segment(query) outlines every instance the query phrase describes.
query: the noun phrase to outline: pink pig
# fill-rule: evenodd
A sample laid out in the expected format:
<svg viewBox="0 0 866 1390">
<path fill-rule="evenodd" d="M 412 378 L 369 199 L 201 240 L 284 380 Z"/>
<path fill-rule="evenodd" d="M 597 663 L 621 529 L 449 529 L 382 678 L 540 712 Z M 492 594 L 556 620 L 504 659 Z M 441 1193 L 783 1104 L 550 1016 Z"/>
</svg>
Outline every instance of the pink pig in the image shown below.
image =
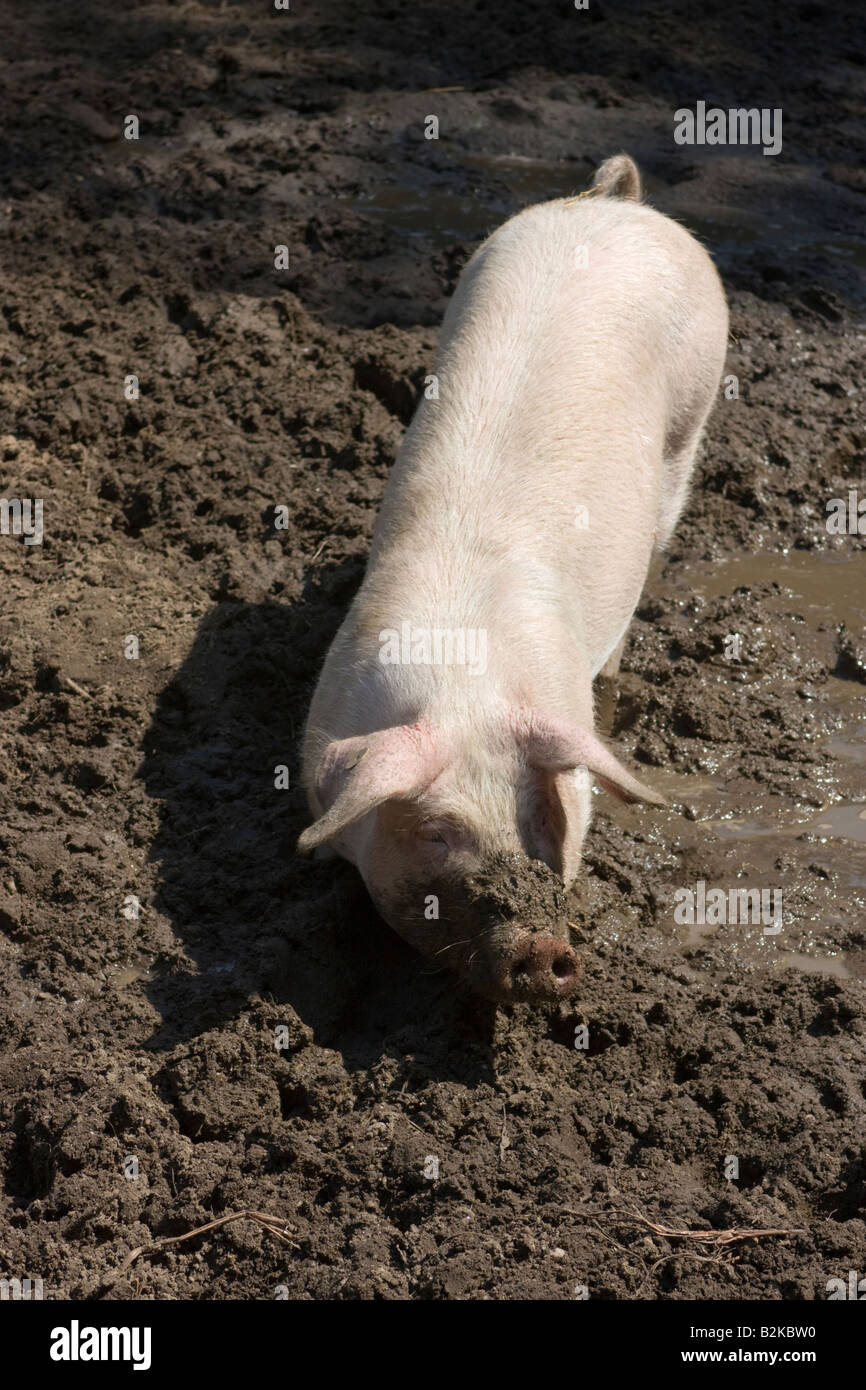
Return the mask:
<svg viewBox="0 0 866 1390">
<path fill-rule="evenodd" d="M 627 771 L 594 732 L 593 679 L 614 674 L 654 549 L 665 546 L 682 510 L 700 437 L 717 392 L 726 350 L 728 318 L 722 286 L 708 254 L 683 227 L 641 203 L 638 168 L 623 154 L 601 164 L 589 194 L 530 207 L 504 224 L 477 250 L 465 269 L 444 320 L 436 369 L 439 397 L 423 401 L 406 435 L 387 486 L 365 579 L 327 656 L 312 703 L 304 739 L 304 775 L 314 822 L 299 838 L 300 851 L 327 845 L 357 866 L 380 913 L 401 936 L 496 1001 L 555 1000 L 575 992 L 580 963 L 563 935 L 521 921 L 471 920 L 469 885 L 492 860 L 542 860 L 569 886 L 577 877 L 591 812 L 591 778 L 622 799 L 660 805 L 663 799 Z"/>
</svg>

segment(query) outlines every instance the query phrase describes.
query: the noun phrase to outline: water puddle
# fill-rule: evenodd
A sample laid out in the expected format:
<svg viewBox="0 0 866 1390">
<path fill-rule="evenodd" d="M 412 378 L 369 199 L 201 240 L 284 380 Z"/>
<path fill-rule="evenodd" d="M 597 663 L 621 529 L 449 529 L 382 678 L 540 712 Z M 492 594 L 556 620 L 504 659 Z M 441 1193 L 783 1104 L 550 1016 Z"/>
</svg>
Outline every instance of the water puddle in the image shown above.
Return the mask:
<svg viewBox="0 0 866 1390">
<path fill-rule="evenodd" d="M 840 979 L 866 978 L 866 952 L 853 952 L 849 955 L 843 952 L 833 953 L 783 949 L 778 943 L 778 939 L 764 936 L 758 927 L 747 928 L 734 927 L 740 933 L 735 944 L 736 956 L 740 963 L 753 969 L 774 970 L 793 969 L 803 974 L 829 976 Z M 694 951 L 712 946 L 720 937 L 720 933 L 727 929 L 701 923 L 676 932 L 685 951 Z"/>
<path fill-rule="evenodd" d="M 390 229 L 410 238 L 428 238 L 437 244 L 463 240 L 476 241 L 486 237 L 509 213 L 494 203 L 481 203 L 475 194 L 459 195 L 450 190 L 446 184 L 412 189 L 390 184 L 375 187 L 355 203 L 356 210 L 366 216 L 370 216 Z"/>
<path fill-rule="evenodd" d="M 788 220 L 781 222 L 768 221 L 759 214 L 737 208 L 712 216 L 685 209 L 675 217 L 704 244 L 710 248 L 715 259 L 724 266 L 736 258 L 759 248 L 772 248 L 789 260 L 797 256 L 830 255 L 858 267 L 866 267 L 866 243 L 850 239 L 827 240 L 815 239 L 812 228 L 805 223 Z"/>
<path fill-rule="evenodd" d="M 733 594 L 739 587 L 752 588 L 776 583 L 780 590 L 763 596 L 762 605 L 772 613 L 795 614 L 804 621 L 809 633 L 831 633 L 841 622 L 856 641 L 866 632 L 866 551 L 796 552 L 778 553 L 763 552 L 731 558 L 718 563 L 698 562 L 674 582 L 709 601 Z M 807 820 L 789 821 L 790 812 L 782 803 L 766 815 L 767 798 L 761 797 L 764 814 L 756 819 L 721 817 L 705 822 L 720 834 L 749 839 L 806 833 L 866 843 L 866 817 L 863 804 L 833 805 Z M 866 788 L 866 688 L 860 682 L 832 676 L 816 691 L 844 721 L 843 727 L 827 738 L 827 746 L 834 757 L 862 768 Z M 703 788 L 697 783 L 680 794 L 700 799 Z"/>
<path fill-rule="evenodd" d="M 705 827 L 712 829 L 720 836 L 743 840 L 749 840 L 809 834 L 824 838 L 842 838 L 866 844 L 866 803 L 835 805 L 820 813 L 811 820 L 782 825 L 775 821 L 767 822 L 761 819 L 744 819 L 733 817 L 727 819 L 705 820 L 700 823 Z"/>
<path fill-rule="evenodd" d="M 575 195 L 589 186 L 589 170 L 585 164 L 512 155 L 465 154 L 460 155 L 458 166 L 464 172 L 478 171 L 480 186 L 455 193 L 455 171 L 432 172 L 414 166 L 409 180 L 378 185 L 353 203 L 357 211 L 410 238 L 427 238 L 438 246 L 457 240 L 478 241 L 511 215 L 532 204 Z M 866 241 L 843 237 L 816 239 L 810 223 L 786 216 L 783 220 L 769 220 L 765 213 L 747 208 L 717 208 L 711 212 L 678 200 L 678 189 L 642 171 L 646 196 L 661 211 L 667 211 L 703 241 L 723 265 L 761 248 L 774 250 L 786 259 L 798 256 L 829 256 L 855 267 L 866 267 Z"/>
<path fill-rule="evenodd" d="M 684 950 L 733 956 L 747 969 L 791 970 L 843 979 L 866 979 L 866 951 L 836 952 L 827 949 L 845 918 L 866 907 L 866 799 L 851 798 L 852 765 L 864 775 L 854 779 L 854 789 L 866 793 L 866 689 L 859 682 L 832 676 L 812 693 L 842 718 L 842 727 L 826 739 L 826 747 L 845 767 L 848 797 L 842 796 L 822 778 L 820 794 L 827 799 L 819 810 L 810 810 L 755 783 L 752 811 L 743 812 L 751 789 L 738 777 L 732 783 L 723 764 L 711 776 L 685 777 L 655 768 L 652 782 L 675 803 L 681 803 L 692 828 L 680 822 L 675 832 L 691 863 L 706 862 L 708 881 L 714 867 L 718 878 L 704 888 L 742 889 L 779 881 L 779 861 L 784 862 L 782 933 L 767 931 L 754 915 L 743 922 L 730 910 L 722 923 L 670 924 Z M 718 563 L 699 562 L 672 579 L 673 594 L 698 595 L 709 601 L 730 596 L 740 587 L 779 586 L 762 596 L 761 607 L 773 614 L 793 614 L 803 620 L 792 637 L 807 651 L 809 641 L 821 642 L 825 661 L 833 631 L 842 621 L 856 639 L 866 631 L 866 551 L 759 553 L 734 557 Z M 815 867 L 827 869 L 826 892 L 820 889 Z M 736 847 L 735 868 L 724 846 Z M 708 836 L 704 853 L 700 836 Z"/>
<path fill-rule="evenodd" d="M 775 582 L 790 592 L 807 622 L 814 628 L 821 622 L 844 622 L 851 633 L 858 636 L 866 630 L 866 550 L 825 552 L 793 551 L 784 553 L 762 552 L 727 559 L 716 564 L 701 562 L 689 567 L 687 583 L 693 591 L 708 600 L 731 594 L 739 587 L 750 587 Z M 776 612 L 792 611 L 791 597 L 781 594 L 768 596 L 767 605 Z"/>
<path fill-rule="evenodd" d="M 482 194 L 480 189 L 472 189 L 463 194 L 454 191 L 454 180 L 452 174 L 428 175 L 418 172 L 418 184 L 391 183 L 376 186 L 356 202 L 356 210 L 409 237 L 425 237 L 440 245 L 456 240 L 476 241 L 486 237 L 502 222 L 521 208 L 536 202 L 574 195 L 587 183 L 586 170 L 574 164 L 510 156 L 466 155 L 461 162 L 463 167 L 494 178 L 506 187 L 506 194 Z"/>
<path fill-rule="evenodd" d="M 142 982 L 150 984 L 156 977 L 153 961 L 143 961 L 139 963 L 120 968 L 114 976 L 112 982 L 117 989 L 124 989 L 135 983 Z"/>
<path fill-rule="evenodd" d="M 849 979 L 858 978 L 857 972 L 849 966 L 844 954 L 833 956 L 811 956 L 803 952 L 779 951 L 777 957 L 778 968 L 792 968 L 806 974 L 828 975 L 840 979 Z"/>
</svg>

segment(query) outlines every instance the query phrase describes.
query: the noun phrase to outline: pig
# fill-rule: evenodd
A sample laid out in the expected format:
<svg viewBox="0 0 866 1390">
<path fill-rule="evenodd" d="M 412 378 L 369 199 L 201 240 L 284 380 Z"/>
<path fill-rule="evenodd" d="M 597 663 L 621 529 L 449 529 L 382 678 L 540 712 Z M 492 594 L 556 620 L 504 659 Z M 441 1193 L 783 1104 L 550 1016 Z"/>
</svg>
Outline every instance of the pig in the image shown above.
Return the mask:
<svg viewBox="0 0 866 1390">
<path fill-rule="evenodd" d="M 590 818 L 593 781 L 624 801 L 661 805 L 664 799 L 626 768 L 595 732 L 594 678 L 614 676 L 652 556 L 667 544 L 686 498 L 696 452 L 719 386 L 728 335 L 727 303 L 712 259 L 684 227 L 642 203 L 639 170 L 626 154 L 601 164 L 587 193 L 529 207 L 500 226 L 476 251 L 464 269 L 444 320 L 434 372 L 440 388 L 420 403 L 389 476 L 363 582 L 327 655 L 312 701 L 303 743 L 303 776 L 314 823 L 299 836 L 301 853 L 325 846 L 357 867 L 382 918 L 423 954 L 496 1003 L 558 1001 L 575 994 L 582 970 L 565 927 L 518 919 L 477 887 L 492 864 L 519 866 L 539 860 L 565 890 L 576 882 Z"/>
</svg>

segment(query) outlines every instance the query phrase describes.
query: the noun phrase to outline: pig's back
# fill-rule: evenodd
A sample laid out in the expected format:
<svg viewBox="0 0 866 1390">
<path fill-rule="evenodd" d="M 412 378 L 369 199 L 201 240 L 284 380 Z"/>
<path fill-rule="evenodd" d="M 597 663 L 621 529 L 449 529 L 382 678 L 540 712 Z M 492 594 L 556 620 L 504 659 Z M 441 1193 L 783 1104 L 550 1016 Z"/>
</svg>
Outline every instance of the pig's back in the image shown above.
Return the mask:
<svg viewBox="0 0 866 1390">
<path fill-rule="evenodd" d="M 527 406 L 536 400 L 542 409 L 530 420 L 534 438 L 554 432 L 557 422 L 589 429 L 613 422 L 619 400 L 648 395 L 647 386 L 667 387 L 672 376 L 678 380 L 684 352 L 695 371 L 694 350 L 717 363 L 720 335 L 703 331 L 708 321 L 726 320 L 724 297 L 714 265 L 702 247 L 681 225 L 639 203 L 612 198 L 575 198 L 537 205 L 509 220 L 480 247 L 465 269 L 444 320 L 439 349 L 440 400 L 421 407 L 432 418 L 443 404 L 438 428 L 473 425 L 472 437 L 482 444 L 489 429 L 499 438 L 522 439 Z M 605 386 L 614 391 L 602 413 L 592 410 Z M 555 412 L 546 430 L 544 409 Z"/>
<path fill-rule="evenodd" d="M 482 598 L 496 585 L 490 571 L 531 575 L 542 588 L 561 593 L 588 648 L 597 653 L 609 640 L 608 628 L 633 612 L 652 550 L 666 443 L 690 411 L 702 411 L 715 391 L 724 357 L 727 319 L 724 298 L 715 269 L 702 247 L 679 225 L 639 203 L 593 196 L 538 205 L 509 220 L 480 247 L 464 271 L 443 323 L 437 366 L 439 398 L 422 402 L 395 464 L 375 536 L 368 586 L 383 596 L 399 580 L 404 593 L 413 580 L 428 597 L 429 612 L 439 620 L 469 623 L 485 607 Z M 600 589 L 607 595 L 601 610 L 592 598 Z"/>
</svg>

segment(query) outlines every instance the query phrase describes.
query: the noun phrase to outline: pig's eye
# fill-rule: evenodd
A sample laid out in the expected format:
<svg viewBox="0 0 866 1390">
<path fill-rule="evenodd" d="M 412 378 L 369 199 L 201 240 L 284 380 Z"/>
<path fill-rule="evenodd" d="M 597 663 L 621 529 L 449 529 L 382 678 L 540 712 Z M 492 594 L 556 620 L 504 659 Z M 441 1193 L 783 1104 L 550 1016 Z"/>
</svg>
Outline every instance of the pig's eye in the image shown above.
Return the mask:
<svg viewBox="0 0 866 1390">
<path fill-rule="evenodd" d="M 420 826 L 417 833 L 419 839 L 425 843 L 446 847 L 448 842 L 440 827 L 434 824 L 430 824 Z"/>
</svg>

